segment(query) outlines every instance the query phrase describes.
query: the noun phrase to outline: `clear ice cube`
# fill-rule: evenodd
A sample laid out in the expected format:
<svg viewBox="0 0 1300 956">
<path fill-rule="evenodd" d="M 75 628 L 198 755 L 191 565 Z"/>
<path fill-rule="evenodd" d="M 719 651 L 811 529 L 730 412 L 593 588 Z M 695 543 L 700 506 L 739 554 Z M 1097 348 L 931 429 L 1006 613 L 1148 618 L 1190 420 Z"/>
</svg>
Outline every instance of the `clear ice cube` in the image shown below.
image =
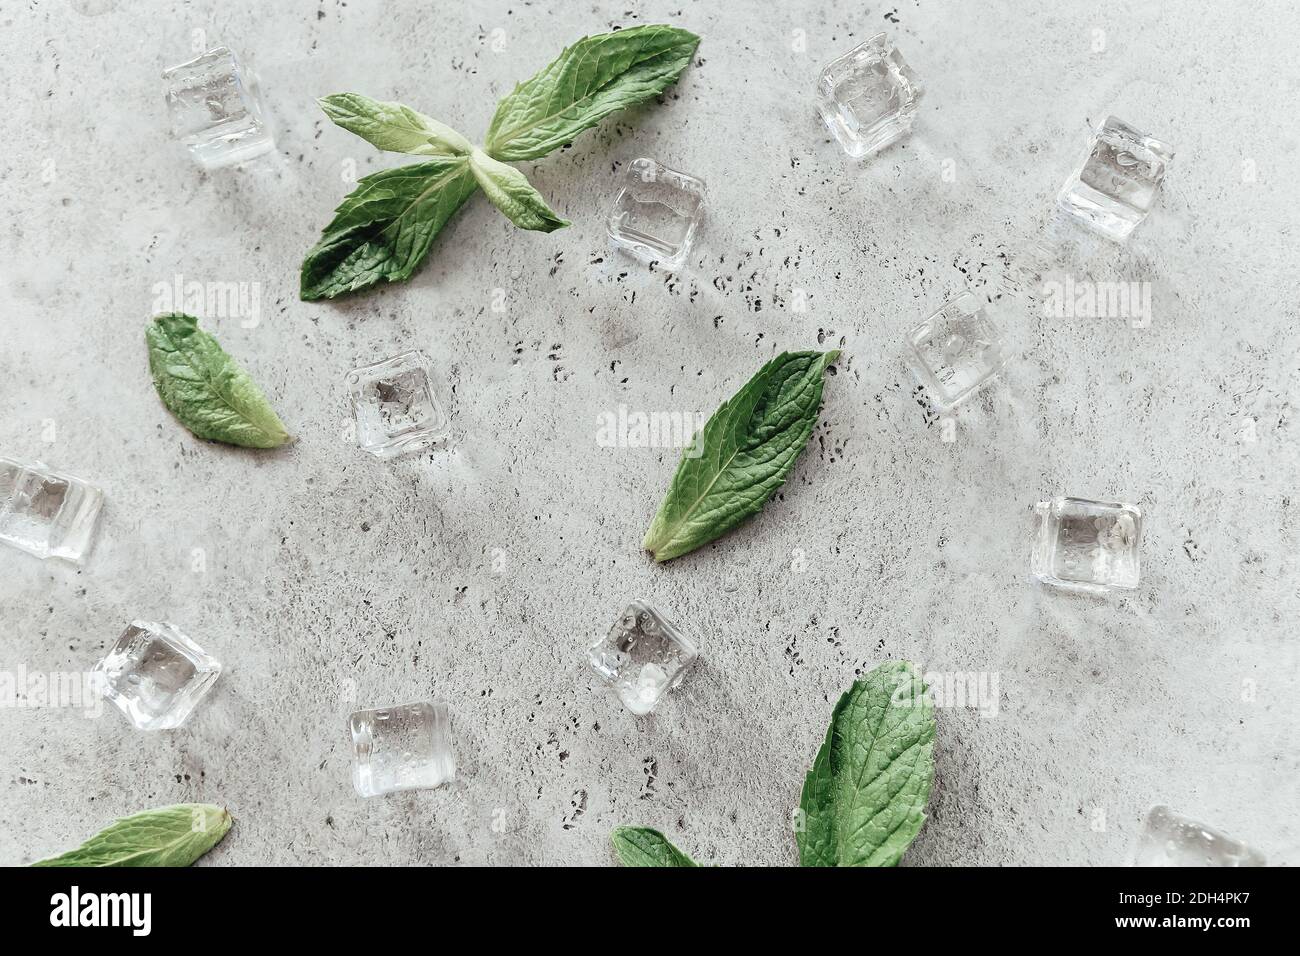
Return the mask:
<svg viewBox="0 0 1300 956">
<path fill-rule="evenodd" d="M 1111 116 L 1099 127 L 1080 167 L 1066 183 L 1058 197 L 1058 207 L 1088 227 L 1115 241 L 1123 241 L 1146 217 L 1156 201 L 1160 184 L 1174 155 L 1172 147 L 1143 133 Z"/>
<path fill-rule="evenodd" d="M 1143 867 L 1261 867 L 1266 865 L 1266 858 L 1261 852 L 1212 828 L 1196 822 L 1173 811 L 1168 806 L 1156 805 L 1147 812 L 1132 865 Z"/>
<path fill-rule="evenodd" d="M 136 621 L 130 624 L 104 659 L 94 666 L 92 673 L 98 691 L 117 706 L 139 730 L 165 730 L 179 727 L 214 684 L 221 671 L 221 665 L 171 623 Z"/>
<path fill-rule="evenodd" d="M 29 464 L 6 458 L 0 458 L 0 540 L 40 558 L 58 558 L 82 564 L 92 546 L 103 501 L 102 491 L 77 478 L 52 471 L 40 463 Z"/>
<path fill-rule="evenodd" d="M 165 94 L 172 122 L 173 134 L 184 142 L 197 162 L 207 169 L 217 169 L 251 160 L 275 149 L 273 137 L 267 124 L 255 76 L 251 72 L 243 70 L 235 55 L 228 48 L 220 47 L 207 51 L 194 59 L 164 71 Z"/>
<path fill-rule="evenodd" d="M 415 452 L 447 442 L 449 435 L 449 421 L 434 392 L 429 362 L 422 352 L 412 350 L 378 363 L 353 370 L 347 377 L 356 422 L 358 445 L 370 454 L 386 459 Z"/>
<path fill-rule="evenodd" d="M 909 332 L 907 340 L 907 361 L 917 379 L 926 389 L 932 403 L 940 409 L 949 409 L 975 392 L 1001 369 L 1008 357 L 996 328 L 988 317 L 988 309 L 974 294 L 965 293 L 951 300 Z"/>
<path fill-rule="evenodd" d="M 456 767 L 452 744 L 449 707 L 443 703 L 416 702 L 395 706 L 353 712 L 349 721 L 354 751 L 353 779 L 356 792 L 363 797 L 372 797 L 400 790 L 434 788 L 454 779 Z"/>
<path fill-rule="evenodd" d="M 638 158 L 630 164 L 607 223 L 608 236 L 614 245 L 647 262 L 656 262 L 667 271 L 677 270 L 683 265 L 691 249 L 703 212 L 705 185 L 699 179 L 671 169 L 652 159 Z"/>
<path fill-rule="evenodd" d="M 592 645 L 588 652 L 589 664 L 611 688 L 627 709 L 635 715 L 648 715 L 668 689 L 678 685 L 699 654 L 696 646 L 648 602 L 637 599 L 629 605 L 607 635 Z"/>
<path fill-rule="evenodd" d="M 1142 521 L 1140 509 L 1133 504 L 1102 502 L 1066 497 L 1058 497 L 1037 504 L 1038 530 L 1032 561 L 1032 575 L 1042 582 L 1071 590 L 1100 593 L 1116 589 L 1132 589 L 1138 586 L 1140 575 L 1139 549 Z"/>
<path fill-rule="evenodd" d="M 915 120 L 917 104 L 922 88 L 894 45 L 883 32 L 872 37 L 827 65 L 820 73 L 817 84 L 817 108 L 826 125 L 848 155 L 856 160 L 882 149 L 909 133 Z"/>
</svg>

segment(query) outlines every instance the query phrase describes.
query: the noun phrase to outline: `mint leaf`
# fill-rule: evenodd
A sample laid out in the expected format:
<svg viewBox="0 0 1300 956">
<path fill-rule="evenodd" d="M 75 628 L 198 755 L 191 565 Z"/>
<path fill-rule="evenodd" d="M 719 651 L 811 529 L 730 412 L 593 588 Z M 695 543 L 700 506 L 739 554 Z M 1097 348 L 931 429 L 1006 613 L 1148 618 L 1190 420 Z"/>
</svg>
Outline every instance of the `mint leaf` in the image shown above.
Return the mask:
<svg viewBox="0 0 1300 956">
<path fill-rule="evenodd" d="M 815 426 L 823 388 L 823 370 L 838 357 L 839 351 L 784 353 L 766 364 L 745 386 L 715 412 L 697 437 L 691 451 L 699 457 L 684 454 L 667 493 L 643 541 L 643 547 L 652 552 L 656 561 L 668 561 L 710 542 L 760 511 L 770 496 L 783 484 Z"/>
<path fill-rule="evenodd" d="M 313 301 L 363 289 L 380 283 L 408 279 L 425 258 L 437 233 L 478 187 L 465 157 L 442 157 L 366 176 L 336 210 L 335 219 L 323 230 L 321 238 L 308 253 L 301 267 L 300 298 Z"/>
<path fill-rule="evenodd" d="M 908 663 L 893 661 L 878 666 L 842 696 L 833 711 L 831 725 L 806 778 L 801 797 L 803 827 L 796 834 L 802 866 L 895 866 L 923 825 L 934 773 L 932 750 L 935 728 L 933 706 L 919 677 Z"/>
<path fill-rule="evenodd" d="M 455 156 L 468 154 L 472 147 L 469 141 L 453 129 L 399 103 L 377 101 L 356 93 L 342 93 L 323 97 L 318 103 L 333 122 L 383 150 L 429 156 Z"/>
<path fill-rule="evenodd" d="M 685 30 L 664 25 L 647 25 L 580 39 L 534 77 L 520 85 L 500 102 L 486 137 L 485 151 L 498 160 L 513 161 L 539 158 L 569 142 L 612 112 L 649 100 L 672 84 L 690 63 L 700 38 Z"/>
<path fill-rule="evenodd" d="M 37 867 L 187 867 L 219 843 L 232 826 L 232 817 L 224 808 L 208 804 L 181 804 L 149 810 L 117 820 L 74 850 L 33 863 Z"/>
<path fill-rule="evenodd" d="M 548 232 L 569 224 L 552 211 L 522 173 L 501 162 L 537 158 L 566 143 L 610 113 L 653 97 L 673 83 L 691 60 L 700 38 L 684 30 L 656 24 L 583 39 L 566 49 L 556 61 L 501 101 L 490 127 L 485 148 L 478 150 L 458 132 L 402 104 L 378 101 L 350 92 L 323 97 L 321 106 L 334 122 L 382 149 L 431 156 L 430 161 L 366 176 L 342 203 L 301 266 L 300 297 L 310 302 L 409 278 L 427 255 L 435 236 L 480 184 L 496 206 L 521 228 Z"/>
<path fill-rule="evenodd" d="M 270 448 L 286 444 L 290 439 L 285 427 L 251 377 L 224 352 L 215 338 L 199 329 L 196 318 L 180 313 L 158 315 L 146 329 L 150 369 L 155 387 L 163 403 L 185 427 L 201 438 L 252 448 Z"/>
<path fill-rule="evenodd" d="M 696 863 L 678 849 L 660 832 L 651 828 L 622 826 L 614 829 L 611 834 L 611 841 L 622 865 L 632 867 L 697 867 Z"/>
<path fill-rule="evenodd" d="M 470 155 L 470 166 L 479 185 L 492 203 L 516 225 L 525 229 L 550 232 L 571 224 L 556 215 L 547 205 L 542 197 L 521 172 L 488 156 L 476 147 Z"/>
</svg>

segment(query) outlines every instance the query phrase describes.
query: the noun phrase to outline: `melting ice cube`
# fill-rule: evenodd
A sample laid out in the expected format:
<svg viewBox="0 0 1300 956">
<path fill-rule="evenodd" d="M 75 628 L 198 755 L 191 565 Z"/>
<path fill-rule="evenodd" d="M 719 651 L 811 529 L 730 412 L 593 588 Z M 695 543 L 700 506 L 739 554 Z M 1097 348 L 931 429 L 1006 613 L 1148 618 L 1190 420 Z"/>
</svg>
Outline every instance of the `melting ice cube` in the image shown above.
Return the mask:
<svg viewBox="0 0 1300 956">
<path fill-rule="evenodd" d="M 274 141 L 268 126 L 255 77 L 243 68 L 229 48 L 218 47 L 164 72 L 165 94 L 172 121 L 173 134 L 184 142 L 197 162 L 207 169 L 216 169 L 248 161 L 274 150 Z"/>
<path fill-rule="evenodd" d="M 179 727 L 214 684 L 221 671 L 221 665 L 171 623 L 136 621 L 130 624 L 104 659 L 93 667 L 92 676 L 99 691 L 119 708 L 139 730 L 165 730 Z"/>
<path fill-rule="evenodd" d="M 695 645 L 648 602 L 639 600 L 631 603 L 606 635 L 591 646 L 588 652 L 589 663 L 599 676 L 607 683 L 630 712 L 637 715 L 649 714 L 669 688 L 678 685 L 698 655 Z"/>
<path fill-rule="evenodd" d="M 1148 810 L 1137 845 L 1133 865 L 1145 867 L 1260 867 L 1266 865 L 1266 858 L 1261 852 L 1216 830 L 1176 813 L 1166 806 L 1158 805 Z"/>
<path fill-rule="evenodd" d="M 26 464 L 12 459 L 0 458 L 0 541 L 42 558 L 60 558 L 80 564 L 84 561 L 92 545 L 103 500 L 102 492 L 78 478 L 52 471 L 40 463 Z"/>
<path fill-rule="evenodd" d="M 361 797 L 370 797 L 407 789 L 434 788 L 454 779 L 456 768 L 452 744 L 449 707 L 442 703 L 417 702 L 400 705 L 359 711 L 352 714 L 349 722 L 354 751 L 353 778 L 356 791 Z"/>
<path fill-rule="evenodd" d="M 607 222 L 608 236 L 614 245 L 643 260 L 656 262 L 666 270 L 672 271 L 680 268 L 689 254 L 702 216 L 705 193 L 704 183 L 696 178 L 669 168 L 652 159 L 638 158 L 630 165 Z"/>
</svg>

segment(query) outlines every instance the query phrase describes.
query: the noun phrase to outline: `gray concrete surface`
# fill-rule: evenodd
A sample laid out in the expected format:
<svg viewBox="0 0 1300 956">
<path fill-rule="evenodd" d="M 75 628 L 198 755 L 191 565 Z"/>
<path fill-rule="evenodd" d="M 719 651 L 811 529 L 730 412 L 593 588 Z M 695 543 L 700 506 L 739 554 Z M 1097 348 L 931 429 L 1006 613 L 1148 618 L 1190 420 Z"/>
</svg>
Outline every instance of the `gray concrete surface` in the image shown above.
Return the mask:
<svg viewBox="0 0 1300 956">
<path fill-rule="evenodd" d="M 179 733 L 134 733 L 119 714 L 19 707 L 0 709 L 0 863 L 22 863 L 71 846 L 117 815 L 177 800 L 227 804 L 238 823 L 209 864 L 608 864 L 612 825 L 654 824 L 703 861 L 784 865 L 797 859 L 786 821 L 837 694 L 883 658 L 999 675 L 999 715 L 948 707 L 939 713 L 932 817 L 907 858 L 911 865 L 1124 863 L 1147 805 L 1161 801 L 1258 845 L 1278 864 L 1300 861 L 1296 776 L 1297 464 L 1297 21 L 1289 4 L 995 2 L 518 4 L 47 1 L 0 10 L 0 82 L 7 108 L 0 172 L 1 449 L 93 478 L 109 495 L 99 545 L 83 571 L 0 552 L 0 664 L 42 672 L 88 669 L 132 617 L 172 619 L 228 666 L 213 695 Z M 582 33 L 668 19 L 703 35 L 698 61 L 663 102 L 620 115 L 525 171 L 573 227 L 548 235 L 519 232 L 477 196 L 452 224 L 415 281 L 332 304 L 297 301 L 297 264 L 348 189 L 345 178 L 398 162 L 325 121 L 312 99 L 346 89 L 404 102 L 479 138 L 498 99 Z M 964 285 L 996 295 L 1080 154 L 1091 126 L 1111 112 L 1171 142 L 1178 152 L 1157 210 L 1128 246 L 1085 250 L 1074 279 L 1150 283 L 1153 321 L 1045 318 L 1027 297 L 1008 299 L 1013 359 L 1001 383 L 959 411 L 951 443 L 901 363 L 903 330 Z M 816 433 L 784 492 L 742 531 L 666 567 L 653 567 L 637 545 L 675 466 L 675 450 L 597 448 L 596 416 L 618 407 L 709 412 L 774 353 L 841 344 Z M 261 382 L 299 441 L 281 453 L 251 453 L 196 441 L 163 410 L 148 381 L 142 334 L 160 283 L 260 282 L 260 322 L 213 315 L 203 321 Z M 255 63 L 275 115 L 278 155 L 258 168 L 205 176 L 168 138 L 159 74 L 196 44 L 229 44 Z M 1055 493 L 1134 500 L 1147 510 L 1142 588 L 1113 602 L 1043 591 L 1026 580 L 1032 503 Z M 813 79 L 823 63 L 880 29 L 889 29 L 927 87 L 915 136 L 863 166 L 846 161 L 813 112 Z M 449 389 L 461 444 L 454 454 L 380 464 L 348 443 L 347 369 L 415 346 L 427 351 Z M 349 710 L 431 696 L 452 703 L 462 772 L 454 787 L 364 801 L 350 789 Z M 688 274 L 670 277 L 609 253 L 602 223 L 622 165 L 650 154 L 709 183 L 708 219 Z M 701 640 L 703 664 L 651 720 L 634 720 L 584 670 L 582 648 L 634 596 L 648 596 Z"/>
</svg>

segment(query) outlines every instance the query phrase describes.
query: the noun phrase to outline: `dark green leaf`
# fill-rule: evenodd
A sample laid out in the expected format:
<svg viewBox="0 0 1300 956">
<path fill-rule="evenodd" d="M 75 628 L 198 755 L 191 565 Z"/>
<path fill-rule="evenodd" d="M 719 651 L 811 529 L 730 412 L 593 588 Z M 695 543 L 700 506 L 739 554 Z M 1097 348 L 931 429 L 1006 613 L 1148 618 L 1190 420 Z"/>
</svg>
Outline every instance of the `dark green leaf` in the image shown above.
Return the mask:
<svg viewBox="0 0 1300 956">
<path fill-rule="evenodd" d="M 700 38 L 685 30 L 664 25 L 647 25 L 581 39 L 565 50 L 556 60 L 501 101 L 487 133 L 485 150 L 497 160 L 514 161 L 539 158 L 567 143 L 612 112 L 640 103 L 658 94 L 676 81 L 693 57 Z"/>
<path fill-rule="evenodd" d="M 933 706 L 921 680 L 907 662 L 886 662 L 859 681 L 838 701 L 825 739 L 806 778 L 801 797 L 801 827 L 796 834 L 802 866 L 896 866 L 923 825 L 934 774 L 932 750 L 935 730 Z"/>
<path fill-rule="evenodd" d="M 331 298 L 381 283 L 408 279 L 427 256 L 435 235 L 478 187 L 465 157 L 434 159 L 372 174 L 360 180 L 357 187 L 336 210 L 336 215 L 302 263 L 300 297 L 305 300 Z"/>
<path fill-rule="evenodd" d="M 697 867 L 696 863 L 678 849 L 660 832 L 651 828 L 622 826 L 615 828 L 611 835 L 611 840 L 622 865 L 632 867 Z"/>
<path fill-rule="evenodd" d="M 670 560 L 710 542 L 760 511 L 768 499 L 784 482 L 816 424 L 823 388 L 823 370 L 839 356 L 839 351 L 785 353 L 770 361 L 738 392 L 715 412 L 680 462 L 669 489 L 642 543 L 658 561 Z"/>
<path fill-rule="evenodd" d="M 163 403 L 183 425 L 200 438 L 253 448 L 270 448 L 286 444 L 291 437 L 261 391 L 251 378 L 221 347 L 214 337 L 198 328 L 197 320 L 188 314 L 172 313 L 157 316 L 146 330 L 150 369 L 155 387 Z"/>
</svg>

